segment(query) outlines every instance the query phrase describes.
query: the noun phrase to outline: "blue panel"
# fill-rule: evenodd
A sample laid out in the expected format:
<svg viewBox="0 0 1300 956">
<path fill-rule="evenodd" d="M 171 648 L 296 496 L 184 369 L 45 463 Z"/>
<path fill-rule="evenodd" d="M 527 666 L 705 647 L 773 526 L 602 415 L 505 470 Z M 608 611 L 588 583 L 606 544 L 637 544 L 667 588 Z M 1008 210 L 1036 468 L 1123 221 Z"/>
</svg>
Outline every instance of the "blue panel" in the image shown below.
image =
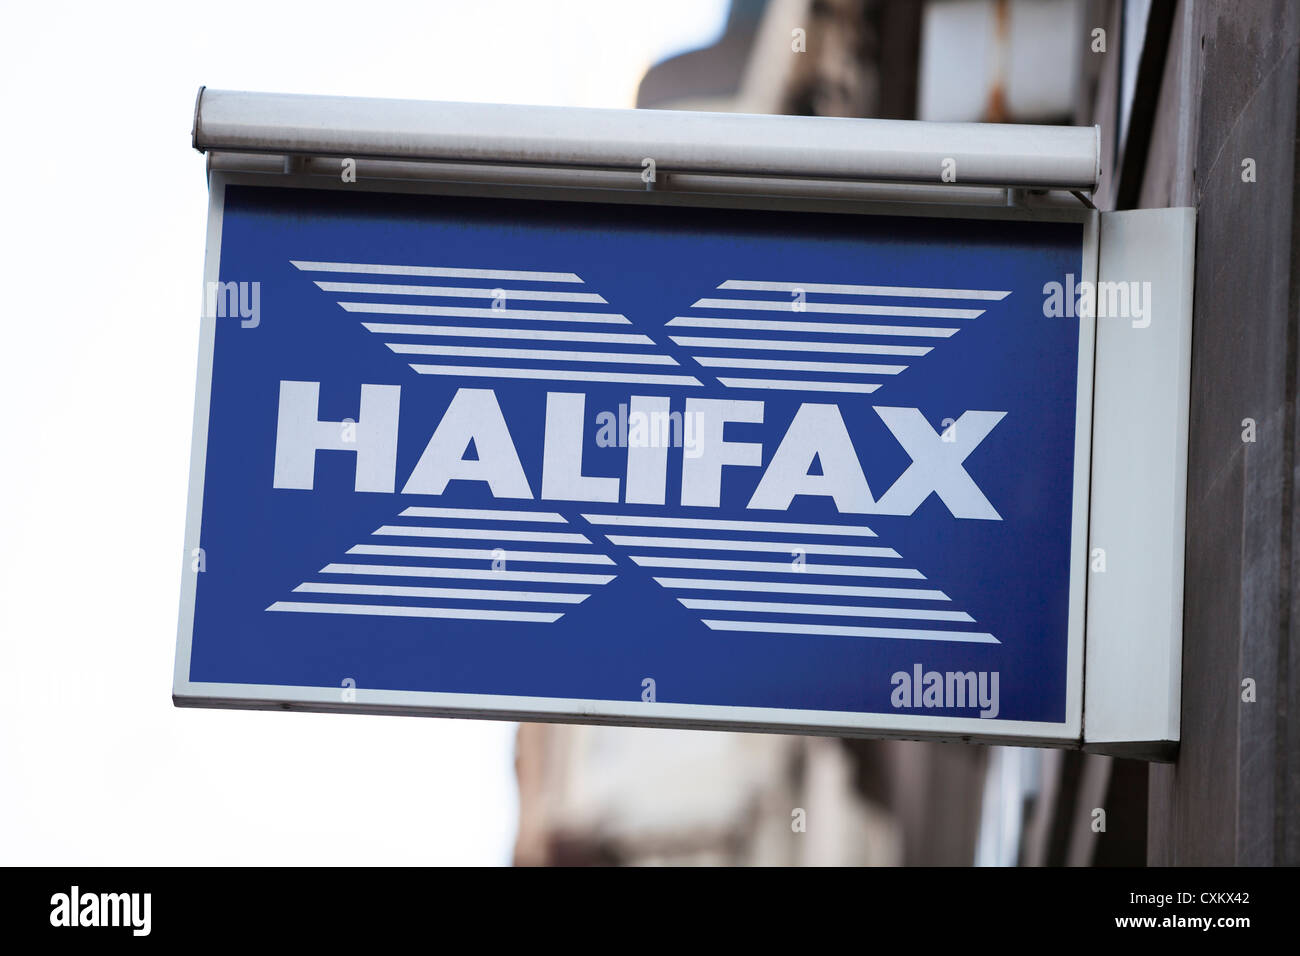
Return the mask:
<svg viewBox="0 0 1300 956">
<path fill-rule="evenodd" d="M 219 265 L 223 283 L 259 283 L 257 322 L 217 319 L 201 538 L 207 564 L 197 583 L 191 681 L 332 687 L 351 677 L 360 688 L 622 701 L 640 700 L 647 677 L 661 702 L 871 713 L 975 716 L 970 702 L 898 700 L 898 673 L 997 672 L 1000 720 L 1064 721 L 1079 321 L 1044 317 L 1043 284 L 1082 272 L 1080 224 L 896 218 L 411 196 L 228 186 Z M 719 506 L 681 505 L 684 447 L 667 448 L 664 505 L 625 503 L 629 451 L 605 425 L 632 396 L 665 397 L 672 412 L 686 412 L 688 398 L 762 402 L 762 422 L 727 424 L 725 441 L 761 443 L 761 464 L 722 467 Z M 274 485 L 281 382 L 319 383 L 319 421 L 358 419 L 363 384 L 401 388 L 394 492 L 354 491 L 358 454 L 344 449 L 316 452 L 312 490 Z M 493 391 L 532 498 L 494 497 L 486 481 L 452 479 L 442 493 L 401 493 L 459 388 Z M 869 492 L 837 503 L 825 494 L 798 494 L 783 511 L 747 507 L 802 403 L 836 406 Z M 546 409 L 550 393 L 584 394 L 582 475 L 618 479 L 617 502 L 542 498 Z M 888 415 L 924 417 L 927 453 L 944 459 L 933 476 L 965 511 L 985 499 L 998 518 L 961 517 L 936 493 L 905 514 L 877 513 L 913 458 L 885 422 Z M 853 485 L 841 457 L 818 455 L 807 472 Z M 973 446 L 971 413 L 1006 413 Z M 472 460 L 484 453 L 482 437 L 450 454 Z M 809 527 L 707 526 L 710 522 L 771 522 Z M 793 444 L 833 440 L 820 425 Z M 419 268 L 369 272 L 325 263 Z M 754 387 L 753 382 L 804 382 L 804 388 Z M 446 274 L 460 269 L 553 275 Z M 627 516 L 617 527 L 583 515 Z M 556 357 L 494 350 L 563 351 Z"/>
</svg>

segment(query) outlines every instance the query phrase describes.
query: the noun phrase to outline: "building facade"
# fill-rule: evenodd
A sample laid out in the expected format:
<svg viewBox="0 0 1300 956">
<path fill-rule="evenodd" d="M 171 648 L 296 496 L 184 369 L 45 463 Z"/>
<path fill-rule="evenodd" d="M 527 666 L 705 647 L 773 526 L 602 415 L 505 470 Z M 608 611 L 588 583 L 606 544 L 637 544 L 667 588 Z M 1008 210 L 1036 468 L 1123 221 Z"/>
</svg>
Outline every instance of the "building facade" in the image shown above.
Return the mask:
<svg viewBox="0 0 1300 956">
<path fill-rule="evenodd" d="M 642 81 L 639 107 L 959 121 L 1098 125 L 1102 136 L 1103 180 L 1091 200 L 1101 210 L 1192 206 L 1198 213 L 1187 501 L 1181 746 L 1173 762 L 1152 764 L 1077 751 L 523 724 L 517 741 L 521 815 L 516 860 L 520 864 L 611 863 L 1118 865 L 1271 865 L 1300 863 L 1300 579 L 1292 554 L 1300 529 L 1296 455 L 1300 280 L 1296 118 L 1300 102 L 1300 3 L 1193 0 L 735 0 L 724 34 L 712 45 L 657 64 Z"/>
</svg>

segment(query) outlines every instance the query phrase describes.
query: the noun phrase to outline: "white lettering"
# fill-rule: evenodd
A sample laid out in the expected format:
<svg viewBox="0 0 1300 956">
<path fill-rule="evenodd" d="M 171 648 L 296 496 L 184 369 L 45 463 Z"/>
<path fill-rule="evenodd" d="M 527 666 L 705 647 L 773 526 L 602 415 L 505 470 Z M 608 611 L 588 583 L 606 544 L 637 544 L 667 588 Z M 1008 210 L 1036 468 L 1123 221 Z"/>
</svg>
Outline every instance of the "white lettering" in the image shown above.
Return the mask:
<svg viewBox="0 0 1300 956">
<path fill-rule="evenodd" d="M 396 386 L 362 384 L 358 420 L 345 430 L 343 422 L 322 422 L 317 419 L 320 384 L 315 382 L 281 381 L 275 453 L 273 488 L 313 489 L 316 451 L 321 450 L 346 451 L 356 453 L 355 491 L 392 493 L 394 487 L 399 417 L 400 388 Z"/>
<path fill-rule="evenodd" d="M 533 495 L 494 392 L 489 389 L 459 388 L 403 488 L 403 494 L 441 495 L 451 480 L 486 481 L 494 497 L 532 499 Z M 472 441 L 478 458 L 468 460 L 463 457 Z"/>
</svg>

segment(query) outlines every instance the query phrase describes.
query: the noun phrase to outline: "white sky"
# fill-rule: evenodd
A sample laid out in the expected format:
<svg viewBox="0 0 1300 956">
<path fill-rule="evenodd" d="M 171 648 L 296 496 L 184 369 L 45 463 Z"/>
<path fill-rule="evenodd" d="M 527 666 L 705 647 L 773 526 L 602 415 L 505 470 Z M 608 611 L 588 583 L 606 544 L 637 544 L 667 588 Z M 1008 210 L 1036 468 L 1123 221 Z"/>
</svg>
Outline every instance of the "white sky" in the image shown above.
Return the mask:
<svg viewBox="0 0 1300 956">
<path fill-rule="evenodd" d="M 512 723 L 175 709 L 170 702 L 200 305 L 206 192 L 202 157 L 188 146 L 197 87 L 587 106 L 630 106 L 643 69 L 664 56 L 712 40 L 724 23 L 726 0 L 661 0 L 653 5 L 607 1 L 477 0 L 289 4 L 260 2 L 9 4 L 0 36 L 0 146 L 5 177 L 0 196 L 0 276 L 6 295 L 0 334 L 0 858 L 0 864 L 503 863 L 510 859 L 516 819 Z"/>
</svg>

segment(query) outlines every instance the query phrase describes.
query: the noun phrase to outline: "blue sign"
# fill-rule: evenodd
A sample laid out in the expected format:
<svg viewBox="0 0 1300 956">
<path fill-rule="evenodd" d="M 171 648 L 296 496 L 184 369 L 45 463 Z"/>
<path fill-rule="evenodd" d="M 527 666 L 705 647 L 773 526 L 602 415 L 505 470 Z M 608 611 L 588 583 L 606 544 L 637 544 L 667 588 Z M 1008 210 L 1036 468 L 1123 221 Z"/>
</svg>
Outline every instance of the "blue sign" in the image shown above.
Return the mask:
<svg viewBox="0 0 1300 956">
<path fill-rule="evenodd" d="M 1078 738 L 1092 327 L 1044 308 L 1046 286 L 1086 277 L 1084 225 L 1078 221 L 865 215 L 467 197 L 238 185 L 216 177 L 187 561 L 175 693 L 178 703 L 382 710 L 915 735 Z"/>
</svg>

